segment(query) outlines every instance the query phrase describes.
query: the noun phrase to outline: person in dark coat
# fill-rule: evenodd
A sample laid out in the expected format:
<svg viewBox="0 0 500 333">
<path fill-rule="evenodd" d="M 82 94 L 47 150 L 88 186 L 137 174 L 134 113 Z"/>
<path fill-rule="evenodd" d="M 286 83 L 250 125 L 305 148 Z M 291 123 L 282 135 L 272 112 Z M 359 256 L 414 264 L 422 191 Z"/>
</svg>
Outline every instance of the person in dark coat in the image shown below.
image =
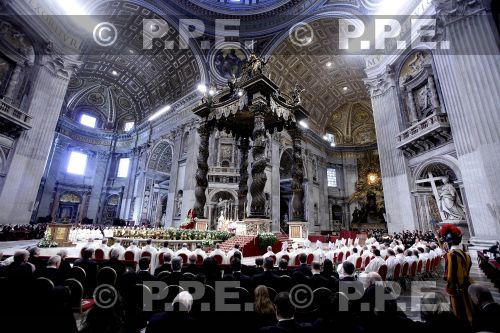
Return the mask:
<svg viewBox="0 0 500 333">
<path fill-rule="evenodd" d="M 117 275 L 117 278 L 119 278 L 125 273 L 126 269 L 126 267 L 124 263 L 119 260 L 120 252 L 120 250 L 115 248 L 111 250 L 110 255 L 110 259 L 103 263 L 101 267 L 110 267 L 114 269 Z"/>
<path fill-rule="evenodd" d="M 323 287 L 324 288 L 330 288 L 330 280 L 325 277 L 321 275 L 321 266 L 319 262 L 313 262 L 312 265 L 312 274 L 313 275 L 308 278 L 309 284 L 308 282 L 309 287 L 313 290 Z"/>
<path fill-rule="evenodd" d="M 190 314 L 193 303 L 193 296 L 186 291 L 183 291 L 176 296 L 172 304 L 172 311 L 167 311 L 158 313 L 151 316 L 146 329 L 146 333 L 161 333 L 170 331 L 173 328 L 180 328 L 187 332 L 194 332 L 198 331 L 197 322 Z"/>
<path fill-rule="evenodd" d="M 269 326 L 261 328 L 260 332 L 265 333 L 305 333 L 311 331 L 311 324 L 299 324 L 294 318 L 295 312 L 295 308 L 290 299 L 290 296 L 288 292 L 281 292 L 276 296 L 274 301 L 276 308 L 276 317 L 278 321 L 275 326 Z"/>
<path fill-rule="evenodd" d="M 74 266 L 83 268 L 86 273 L 85 294 L 90 297 L 93 293 L 93 289 L 94 290 L 97 283 L 97 276 L 98 266 L 96 262 L 92 258 L 94 252 L 93 248 L 83 248 L 82 251 L 82 258 L 78 259 L 74 262 Z"/>
<path fill-rule="evenodd" d="M 34 265 L 36 270 L 40 271 L 44 270 L 46 265 L 44 261 L 40 258 L 40 249 L 36 246 L 32 246 L 34 247 L 29 248 L 29 255 L 28 262 Z"/>
<path fill-rule="evenodd" d="M 154 275 L 157 276 L 162 272 L 166 271 L 171 272 L 172 272 L 172 266 L 171 264 L 172 256 L 170 253 L 166 252 L 164 254 L 164 263 L 156 268 L 154 272 Z"/>
<path fill-rule="evenodd" d="M 61 261 L 61 257 L 57 255 L 49 258 L 47 262 L 47 266 L 44 270 L 37 272 L 36 270 L 35 275 L 38 277 L 44 277 L 52 281 L 54 285 L 55 286 L 62 285 L 64 280 L 63 273 L 63 272 L 59 270 L 59 268 Z"/>
<path fill-rule="evenodd" d="M 195 275 L 196 275 L 200 272 L 200 268 L 196 265 L 197 257 L 197 255 L 195 254 L 191 254 L 188 259 L 189 259 L 189 264 L 185 266 L 182 267 L 182 273 L 191 273 Z"/>
<path fill-rule="evenodd" d="M 170 275 L 164 280 L 169 286 L 174 285 L 180 285 L 180 281 L 184 280 L 183 279 L 182 274 L 182 265 L 183 261 L 181 257 L 177 256 L 172 259 L 171 265 L 172 267 L 172 271 Z"/>
<path fill-rule="evenodd" d="M 500 332 L 500 304 L 495 302 L 491 293 L 489 290 L 482 286 L 477 284 L 472 284 L 468 290 L 472 301 L 476 309 L 472 323 L 473 331 L 476 332 L 480 331 L 495 332 L 495 333 Z"/>
<path fill-rule="evenodd" d="M 242 267 L 240 259 L 238 258 L 233 257 L 231 261 L 231 274 L 225 275 L 224 278 L 225 281 L 236 281 L 240 282 L 240 286 L 248 290 L 249 291 L 251 291 L 252 287 L 252 279 L 248 276 L 242 273 L 241 271 Z"/>
<path fill-rule="evenodd" d="M 275 289 L 279 286 L 279 276 L 273 273 L 274 262 L 272 258 L 268 257 L 264 261 L 264 272 L 253 276 L 253 282 L 254 288 L 260 285 L 264 285 L 268 287 L 271 287 Z"/>
<path fill-rule="evenodd" d="M 150 257 L 141 257 L 139 261 L 139 270 L 137 273 L 137 283 L 142 283 L 150 281 L 157 281 L 157 278 L 154 276 L 149 272 L 151 260 Z"/>
<path fill-rule="evenodd" d="M 67 251 L 63 249 L 58 252 L 57 255 L 61 257 L 61 261 L 59 267 L 59 271 L 60 269 L 63 280 L 65 280 L 69 278 L 70 277 L 71 269 L 71 264 L 66 260 L 68 255 Z"/>
<path fill-rule="evenodd" d="M 299 256 L 300 265 L 293 271 L 296 272 L 300 272 L 307 277 L 312 276 L 312 273 L 307 264 L 307 256 L 305 253 L 301 253 Z"/>
</svg>

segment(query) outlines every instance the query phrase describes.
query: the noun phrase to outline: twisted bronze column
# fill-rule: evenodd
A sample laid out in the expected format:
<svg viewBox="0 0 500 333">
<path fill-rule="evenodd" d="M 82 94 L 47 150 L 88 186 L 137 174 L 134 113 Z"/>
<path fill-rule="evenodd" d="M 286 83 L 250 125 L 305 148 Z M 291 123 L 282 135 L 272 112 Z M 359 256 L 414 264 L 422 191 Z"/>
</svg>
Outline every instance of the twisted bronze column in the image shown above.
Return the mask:
<svg viewBox="0 0 500 333">
<path fill-rule="evenodd" d="M 262 104 L 253 105 L 254 111 L 253 148 L 252 153 L 253 157 L 252 172 L 252 182 L 250 192 L 252 196 L 251 209 L 251 217 L 265 217 L 265 205 L 266 199 L 264 194 L 264 190 L 267 179 L 265 172 L 265 170 L 267 163 L 265 155 L 266 141 L 266 135 L 264 111 L 266 106 Z"/>
<path fill-rule="evenodd" d="M 204 209 L 206 201 L 206 195 L 205 193 L 208 186 L 208 172 L 209 168 L 208 164 L 209 150 L 209 144 L 210 130 L 207 124 L 203 124 L 198 128 L 198 132 L 200 136 L 200 140 L 199 153 L 197 160 L 196 182 L 195 195 L 195 203 L 194 208 L 196 217 L 200 218 L 204 218 Z"/>
<path fill-rule="evenodd" d="M 241 137 L 239 147 L 241 161 L 240 159 L 240 175 L 238 191 L 238 220 L 241 221 L 245 218 L 245 205 L 247 197 L 248 189 L 248 184 L 247 186 L 248 178 L 248 160 L 249 142 L 249 138 L 242 138 Z"/>
<path fill-rule="evenodd" d="M 293 143 L 293 156 L 292 179 L 292 221 L 304 221 L 304 187 L 303 189 L 304 172 L 302 155 L 301 140 L 301 131 L 298 127 L 290 131 Z"/>
</svg>

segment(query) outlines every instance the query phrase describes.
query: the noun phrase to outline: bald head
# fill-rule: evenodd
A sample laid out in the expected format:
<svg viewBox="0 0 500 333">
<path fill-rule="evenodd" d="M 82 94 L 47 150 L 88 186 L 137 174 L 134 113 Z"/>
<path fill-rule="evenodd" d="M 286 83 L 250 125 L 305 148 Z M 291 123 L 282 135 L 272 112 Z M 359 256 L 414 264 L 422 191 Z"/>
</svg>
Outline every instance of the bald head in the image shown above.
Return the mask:
<svg viewBox="0 0 500 333">
<path fill-rule="evenodd" d="M 477 284 L 473 284 L 469 286 L 468 291 L 472 301 L 474 304 L 481 307 L 487 304 L 494 302 L 494 300 L 491 293 L 488 289 L 481 285 Z"/>
</svg>

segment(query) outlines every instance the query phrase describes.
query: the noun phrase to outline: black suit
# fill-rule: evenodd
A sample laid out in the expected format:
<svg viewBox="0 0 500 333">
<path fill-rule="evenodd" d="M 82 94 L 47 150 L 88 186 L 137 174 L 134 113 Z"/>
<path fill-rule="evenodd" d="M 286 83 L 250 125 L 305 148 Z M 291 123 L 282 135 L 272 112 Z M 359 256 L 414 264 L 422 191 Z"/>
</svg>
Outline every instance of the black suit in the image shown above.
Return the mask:
<svg viewBox="0 0 500 333">
<path fill-rule="evenodd" d="M 149 322 L 146 329 L 146 333 L 161 333 L 170 331 L 173 327 L 178 328 L 176 327 L 182 328 L 183 331 L 190 332 L 194 332 L 198 330 L 197 327 L 196 322 L 187 312 L 181 311 L 180 312 L 174 311 L 168 311 L 155 314 L 150 317 Z"/>
<path fill-rule="evenodd" d="M 42 271 L 35 275 L 38 277 L 43 277 L 48 279 L 52 281 L 54 285 L 55 286 L 64 284 L 63 283 L 64 279 L 63 274 L 63 272 L 56 268 L 51 267 L 47 267 Z"/>
<path fill-rule="evenodd" d="M 254 289 L 260 285 L 264 285 L 275 289 L 279 286 L 279 277 L 276 275 L 271 271 L 265 271 L 252 277 Z"/>
<path fill-rule="evenodd" d="M 485 306 L 476 313 L 473 323 L 474 332 L 481 331 L 496 332 L 500 332 L 499 317 L 500 319 L 500 304 L 496 303 L 490 303 Z"/>
<path fill-rule="evenodd" d="M 252 286 L 252 278 L 248 277 L 250 276 L 245 275 L 240 272 L 233 272 L 231 276 L 232 276 L 234 281 L 239 281 L 241 287 L 246 289 L 250 292 L 251 292 Z"/>
<path fill-rule="evenodd" d="M 97 276 L 98 266 L 96 262 L 90 259 L 82 258 L 83 259 L 78 259 L 74 262 L 74 266 L 78 266 L 82 268 L 83 268 L 86 273 L 86 283 L 85 288 L 87 296 L 92 295 L 94 289 L 97 283 Z"/>
<path fill-rule="evenodd" d="M 173 285 L 180 285 L 180 281 L 184 280 L 181 272 L 171 272 L 171 274 L 166 278 L 165 282 L 166 282 L 168 286 Z"/>
<path fill-rule="evenodd" d="M 71 267 L 70 263 L 65 260 L 61 260 L 61 262 L 59 268 L 64 281 L 70 277 Z"/>
<path fill-rule="evenodd" d="M 102 264 L 102 267 L 110 267 L 114 269 L 117 274 L 117 278 L 121 277 L 125 272 L 126 271 L 126 267 L 124 263 L 123 263 L 118 259 L 116 258 L 112 258 Z"/>
<path fill-rule="evenodd" d="M 312 277 L 312 273 L 310 269 L 307 264 L 302 264 L 293 271 L 295 272 L 300 272 L 306 276 L 310 277 L 311 275 Z"/>
<path fill-rule="evenodd" d="M 298 323 L 294 320 L 282 320 L 277 323 L 276 326 L 271 326 L 265 327 L 260 330 L 260 332 L 271 333 L 303 333 L 310 332 L 311 330 L 311 325 L 307 324 L 300 324 Z"/>
<path fill-rule="evenodd" d="M 137 273 L 137 283 L 141 283 L 141 284 L 148 281 L 157 281 L 157 278 L 151 274 L 147 271 L 142 270 Z"/>
<path fill-rule="evenodd" d="M 199 274 L 200 272 L 200 268 L 195 264 L 189 264 L 189 265 L 182 267 L 182 273 L 191 273 L 195 275 Z"/>
<path fill-rule="evenodd" d="M 352 295 L 356 292 L 363 294 L 364 292 L 364 288 L 363 283 L 357 280 L 353 277 L 346 276 L 339 280 L 339 291 L 342 292 L 346 293 L 348 295 Z"/>
<path fill-rule="evenodd" d="M 154 274 L 156 276 L 158 276 L 160 273 L 165 271 L 172 272 L 171 263 L 169 262 L 170 263 L 165 263 L 162 265 L 156 268 Z"/>
<path fill-rule="evenodd" d="M 322 287 L 331 289 L 330 288 L 330 283 L 329 279 L 326 278 L 320 274 L 313 274 L 312 276 L 308 278 L 309 282 L 309 286 L 314 290 L 319 288 Z"/>
<path fill-rule="evenodd" d="M 36 269 L 36 271 L 41 271 L 45 269 L 46 265 L 44 261 L 40 258 L 38 257 L 34 257 L 32 256 L 28 258 L 28 262 L 34 265 Z"/>
</svg>

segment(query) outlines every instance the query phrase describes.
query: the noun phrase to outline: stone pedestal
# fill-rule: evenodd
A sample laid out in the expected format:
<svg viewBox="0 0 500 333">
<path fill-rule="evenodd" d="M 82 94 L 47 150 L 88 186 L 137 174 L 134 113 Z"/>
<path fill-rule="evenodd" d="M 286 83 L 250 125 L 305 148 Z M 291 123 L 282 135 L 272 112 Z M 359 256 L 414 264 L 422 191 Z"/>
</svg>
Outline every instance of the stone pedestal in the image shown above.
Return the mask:
<svg viewBox="0 0 500 333">
<path fill-rule="evenodd" d="M 289 230 L 289 238 L 293 240 L 294 241 L 300 241 L 304 240 L 308 238 L 309 228 L 309 224 L 308 222 L 298 221 L 290 221 L 288 222 Z"/>
<path fill-rule="evenodd" d="M 208 230 L 209 223 L 208 219 L 198 219 L 195 223 L 195 230 L 204 231 Z"/>
<path fill-rule="evenodd" d="M 260 233 L 267 233 L 271 231 L 271 228 L 272 220 L 263 218 L 248 218 L 244 220 L 245 227 L 246 229 L 245 231 L 246 235 L 256 235 Z"/>
</svg>

